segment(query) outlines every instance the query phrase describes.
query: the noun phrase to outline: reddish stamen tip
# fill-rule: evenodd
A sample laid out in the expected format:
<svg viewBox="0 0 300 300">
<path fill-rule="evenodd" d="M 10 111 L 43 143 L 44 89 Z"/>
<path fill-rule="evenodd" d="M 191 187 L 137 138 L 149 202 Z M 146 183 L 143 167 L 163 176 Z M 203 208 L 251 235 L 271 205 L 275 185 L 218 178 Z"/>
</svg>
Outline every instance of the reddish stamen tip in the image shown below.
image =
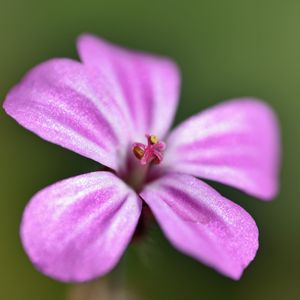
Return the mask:
<svg viewBox="0 0 300 300">
<path fill-rule="evenodd" d="M 133 152 L 136 157 L 136 158 L 141 159 L 142 159 L 143 155 L 144 157 L 145 150 L 145 146 L 142 144 L 138 143 L 134 143 L 133 146 Z"/>
</svg>

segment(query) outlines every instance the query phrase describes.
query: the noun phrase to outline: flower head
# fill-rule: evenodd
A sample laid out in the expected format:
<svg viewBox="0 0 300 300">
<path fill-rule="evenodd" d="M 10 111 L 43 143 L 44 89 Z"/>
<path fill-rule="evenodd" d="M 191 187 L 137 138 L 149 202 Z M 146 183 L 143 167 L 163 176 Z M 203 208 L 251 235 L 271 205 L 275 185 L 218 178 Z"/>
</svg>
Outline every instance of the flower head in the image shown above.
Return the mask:
<svg viewBox="0 0 300 300">
<path fill-rule="evenodd" d="M 179 72 L 175 64 L 168 59 L 123 49 L 90 35 L 82 35 L 77 42 L 81 62 L 68 59 L 53 59 L 39 65 L 29 72 L 21 82 L 10 91 L 4 103 L 4 110 L 23 126 L 45 139 L 92 159 L 105 166 L 112 171 L 99 171 L 63 180 L 44 189 L 33 196 L 25 210 L 21 226 L 21 237 L 25 250 L 36 268 L 45 274 L 61 281 L 85 281 L 105 274 L 116 265 L 134 235 L 144 204 L 151 210 L 166 236 L 177 249 L 214 268 L 231 278 L 238 279 L 255 256 L 258 245 L 258 232 L 255 222 L 244 209 L 225 198 L 197 177 L 213 180 L 233 186 L 262 199 L 270 199 L 276 194 L 278 186 L 279 139 L 276 119 L 270 108 L 261 101 L 249 98 L 230 100 L 193 116 L 168 133 L 177 105 L 179 93 Z"/>
</svg>

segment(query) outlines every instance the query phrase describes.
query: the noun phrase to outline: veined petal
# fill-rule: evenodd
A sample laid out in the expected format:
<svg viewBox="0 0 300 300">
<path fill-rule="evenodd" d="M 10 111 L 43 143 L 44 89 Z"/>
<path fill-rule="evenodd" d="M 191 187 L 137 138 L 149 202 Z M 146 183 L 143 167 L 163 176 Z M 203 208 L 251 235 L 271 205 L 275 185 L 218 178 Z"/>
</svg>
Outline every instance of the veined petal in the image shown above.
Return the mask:
<svg viewBox="0 0 300 300">
<path fill-rule="evenodd" d="M 78 41 L 78 49 L 81 59 L 85 65 L 93 69 L 97 70 L 98 74 L 102 74 L 109 79 L 111 86 L 119 105 L 132 121 L 132 126 L 135 140 L 143 140 L 145 133 L 151 133 L 156 134 L 159 138 L 163 138 L 171 124 L 176 110 L 179 94 L 179 87 L 180 81 L 178 68 L 171 60 L 139 52 L 134 52 L 114 45 L 91 35 L 82 35 Z"/>
<path fill-rule="evenodd" d="M 254 99 L 240 99 L 226 102 L 209 109 L 190 118 L 172 131 L 167 141 L 168 146 L 163 164 L 169 170 L 185 173 L 221 182 L 243 190 L 248 193 L 263 199 L 271 199 L 278 191 L 278 174 L 280 149 L 279 132 L 276 117 L 270 108 L 262 102 Z"/>
<path fill-rule="evenodd" d="M 254 258 L 258 247 L 258 230 L 254 221 L 246 211 L 237 205 L 223 197 L 213 189 L 203 182 L 189 175 L 177 174 L 173 173 L 164 176 L 150 184 L 141 192 L 141 196 L 149 206 L 165 234 L 172 244 L 179 250 L 216 269 L 220 272 L 234 279 L 239 279 L 243 271 Z"/>
<path fill-rule="evenodd" d="M 95 160 L 113 169 L 118 169 L 126 152 L 129 141 L 129 135 L 125 121 L 117 107 L 116 103 L 110 92 L 105 77 L 95 76 L 83 64 L 69 59 L 53 59 L 37 66 L 27 74 L 23 80 L 14 88 L 10 91 L 4 103 L 4 110 L 23 126 L 45 139 L 76 152 L 82 155 Z M 95 86 L 99 87 L 96 91 Z"/>
<path fill-rule="evenodd" d="M 62 281 L 71 282 L 79 282 L 89 280 L 108 272 L 116 265 L 131 239 L 141 212 L 141 199 L 119 179 L 110 172 L 95 172 L 64 180 L 42 190 L 33 197 L 25 210 L 21 226 L 21 236 L 24 247 L 31 260 L 38 270 L 49 276 Z"/>
</svg>

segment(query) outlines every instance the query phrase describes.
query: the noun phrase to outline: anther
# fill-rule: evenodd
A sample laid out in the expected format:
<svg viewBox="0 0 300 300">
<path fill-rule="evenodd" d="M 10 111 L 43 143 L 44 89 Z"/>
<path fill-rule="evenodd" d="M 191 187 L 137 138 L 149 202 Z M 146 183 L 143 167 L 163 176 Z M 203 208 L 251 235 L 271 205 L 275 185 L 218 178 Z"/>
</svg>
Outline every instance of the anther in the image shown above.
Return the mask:
<svg viewBox="0 0 300 300">
<path fill-rule="evenodd" d="M 142 159 L 142 158 L 144 155 L 145 150 L 144 148 L 146 147 L 142 147 L 139 145 L 134 145 L 133 148 L 133 152 L 136 157 L 136 158 L 141 159 Z"/>
<path fill-rule="evenodd" d="M 153 135 L 150 135 L 149 138 L 150 143 L 153 144 L 157 144 L 158 143 L 158 139 L 157 136 Z"/>
</svg>

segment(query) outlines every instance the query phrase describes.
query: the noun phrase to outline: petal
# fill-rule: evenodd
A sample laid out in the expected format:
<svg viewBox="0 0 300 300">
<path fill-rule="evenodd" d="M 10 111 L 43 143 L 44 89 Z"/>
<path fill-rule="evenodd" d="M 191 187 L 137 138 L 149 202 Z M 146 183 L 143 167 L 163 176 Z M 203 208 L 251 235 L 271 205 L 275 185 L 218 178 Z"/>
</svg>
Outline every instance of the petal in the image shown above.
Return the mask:
<svg viewBox="0 0 300 300">
<path fill-rule="evenodd" d="M 251 99 L 241 99 L 226 102 L 209 109 L 190 118 L 177 127 L 170 135 L 167 141 L 167 151 L 165 158 L 164 165 L 168 169 L 221 182 L 243 190 L 248 193 L 263 199 L 270 199 L 276 194 L 278 187 L 279 151 L 280 144 L 279 139 L 279 131 L 275 115 L 267 105 L 257 100 Z"/>
<path fill-rule="evenodd" d="M 67 59 L 54 59 L 39 65 L 29 72 L 21 82 L 10 91 L 4 103 L 4 110 L 23 126 L 45 139 L 97 161 L 113 169 L 118 169 L 126 150 L 125 144 L 129 144 L 127 128 L 113 98 L 108 90 L 105 78 L 95 77 L 82 63 Z M 95 90 L 95 86 L 102 88 L 101 93 Z"/>
<path fill-rule="evenodd" d="M 78 41 L 78 49 L 80 57 L 84 64 L 98 71 L 98 74 L 102 74 L 109 79 L 112 87 L 115 93 L 115 98 L 118 99 L 120 105 L 132 121 L 132 127 L 135 140 L 143 141 L 145 133 L 152 133 L 161 138 L 166 134 L 172 122 L 176 110 L 179 93 L 179 85 L 180 81 L 178 68 L 171 60 L 121 48 L 91 35 L 82 35 Z"/>
<path fill-rule="evenodd" d="M 224 198 L 205 183 L 189 175 L 177 174 L 167 174 L 149 185 L 142 191 L 141 196 L 148 204 L 165 234 L 172 244 L 179 250 L 216 269 L 220 272 L 234 279 L 239 279 L 244 269 L 253 259 L 256 253 L 258 246 L 258 231 L 255 222 L 247 212 L 243 209 L 229 200 Z"/>
<path fill-rule="evenodd" d="M 45 274 L 59 280 L 68 282 L 72 281 L 77 282 L 89 280 L 107 273 L 116 265 L 132 237 L 141 211 L 141 199 L 111 172 L 95 172 L 64 180 L 42 190 L 33 197 L 25 210 L 21 226 L 21 236 L 24 248 L 36 268 Z"/>
</svg>

